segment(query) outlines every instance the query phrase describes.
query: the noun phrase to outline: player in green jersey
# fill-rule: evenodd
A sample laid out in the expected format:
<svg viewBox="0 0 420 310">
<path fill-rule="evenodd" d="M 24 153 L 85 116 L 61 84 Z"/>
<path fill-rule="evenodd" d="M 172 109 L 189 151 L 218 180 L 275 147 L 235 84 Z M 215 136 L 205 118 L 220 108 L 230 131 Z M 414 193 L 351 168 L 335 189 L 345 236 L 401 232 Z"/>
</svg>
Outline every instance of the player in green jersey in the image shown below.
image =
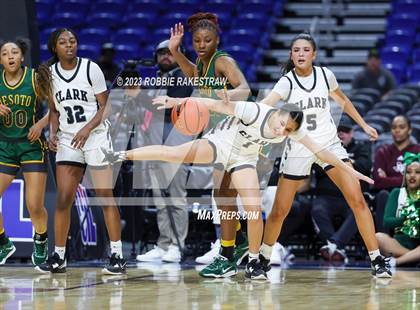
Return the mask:
<svg viewBox="0 0 420 310">
<path fill-rule="evenodd" d="M 0 61 L 4 68 L 0 72 L 0 195 L 2 195 L 11 183 L 20 169 L 22 170 L 25 182 L 25 192 L 26 204 L 35 230 L 34 239 L 34 246 L 32 256 L 32 261 L 35 266 L 45 262 L 47 255 L 47 212 L 44 206 L 44 199 L 47 176 L 47 155 L 44 141 L 42 137 L 42 130 L 48 123 L 48 115 L 37 121 L 37 110 L 40 104 L 37 98 L 36 81 L 36 74 L 34 69 L 22 66 L 28 45 L 25 40 L 19 39 L 13 41 L 0 43 Z M 5 233 L 2 217 L 0 213 L 0 264 L 4 264 L 9 257 L 15 252 L 16 248 Z M 20 206 L 2 206 L 10 208 L 15 208 Z"/>
<path fill-rule="evenodd" d="M 201 97 L 222 98 L 222 89 L 227 89 L 230 100 L 246 100 L 250 94 L 250 89 L 244 76 L 234 59 L 225 52 L 218 50 L 220 39 L 217 15 L 210 13 L 196 13 L 188 18 L 187 23 L 192 34 L 193 47 L 197 55 L 197 59 L 195 64 L 191 62 L 178 50 L 184 34 L 183 24 L 177 23 L 171 30 L 171 37 L 169 43 L 169 48 L 176 61 L 186 76 L 202 78 L 203 83 L 198 84 Z M 240 223 L 237 219 L 221 219 L 221 250 L 220 255 L 232 262 L 239 264 L 248 252 L 248 242 L 241 232 Z M 237 211 L 236 198 L 238 193 L 231 183 L 231 174 L 222 170 L 214 169 L 213 175 L 214 185 L 214 197 L 218 207 L 224 211 Z M 224 276 L 223 267 L 219 262 L 219 255 L 211 264 L 201 271 L 200 275 L 213 277 L 216 272 L 219 278 Z M 212 128 L 226 116 L 212 112 L 209 128 Z M 262 228 L 260 227 L 255 230 L 248 228 L 248 232 L 253 231 L 255 236 L 262 235 Z M 220 84 L 221 78 L 225 78 L 226 83 Z"/>
</svg>

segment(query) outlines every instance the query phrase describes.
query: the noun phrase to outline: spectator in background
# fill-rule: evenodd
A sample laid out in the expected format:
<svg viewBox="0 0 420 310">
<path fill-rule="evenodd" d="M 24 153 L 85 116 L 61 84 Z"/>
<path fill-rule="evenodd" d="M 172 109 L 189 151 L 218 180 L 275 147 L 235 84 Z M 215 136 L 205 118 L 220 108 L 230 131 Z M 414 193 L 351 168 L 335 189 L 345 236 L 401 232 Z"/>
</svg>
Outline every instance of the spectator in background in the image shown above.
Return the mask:
<svg viewBox="0 0 420 310">
<path fill-rule="evenodd" d="M 154 201 L 157 211 L 157 222 L 160 234 L 156 245 L 152 250 L 137 256 L 137 261 L 143 262 L 150 261 L 159 261 L 176 263 L 181 261 L 181 256 L 188 230 L 188 210 L 186 198 L 187 194 L 185 189 L 187 181 L 188 169 L 187 165 L 158 162 L 148 162 L 148 169 L 150 176 L 150 187 L 153 192 Z M 126 89 L 127 95 L 153 113 L 151 121 L 146 133 L 145 144 L 178 145 L 190 141 L 192 137 L 182 135 L 173 129 L 171 118 L 171 109 L 158 110 L 151 102 L 152 98 L 159 95 L 166 95 L 177 98 L 189 97 L 193 90 L 191 86 L 180 86 L 174 85 L 166 88 L 156 89 L 144 89 L 136 88 Z M 159 43 L 155 49 L 155 60 L 158 66 L 157 76 L 168 78 L 172 77 L 176 80 L 180 77 L 185 77 L 168 48 L 168 39 Z M 169 216 L 173 216 L 173 227 Z"/>
<path fill-rule="evenodd" d="M 402 185 L 404 166 L 402 162 L 404 152 L 411 152 L 416 153 L 420 152 L 420 145 L 413 143 L 410 138 L 411 132 L 411 122 L 405 115 L 399 115 L 393 118 L 391 126 L 391 132 L 393 140 L 393 144 L 385 144 L 378 149 L 375 154 L 373 176 L 375 183 L 375 188 L 380 189 L 385 189 L 389 191 Z"/>
<path fill-rule="evenodd" d="M 382 68 L 380 56 L 377 49 L 373 49 L 369 51 L 366 66 L 362 71 L 357 74 L 353 80 L 352 85 L 352 89 L 366 88 L 370 88 L 377 89 L 381 94 L 383 96 L 396 87 L 396 81 L 391 71 L 383 67 Z"/>
<path fill-rule="evenodd" d="M 102 46 L 101 50 L 101 54 L 97 62 L 102 71 L 103 71 L 108 88 L 112 87 L 112 83 L 115 79 L 119 72 L 119 68 L 117 64 L 114 63 L 115 50 L 113 44 L 111 43 L 104 43 Z"/>
<path fill-rule="evenodd" d="M 316 184 L 315 193 L 317 197 L 314 199 L 311 212 L 316 230 L 320 238 L 325 244 L 320 250 L 321 256 L 326 260 L 330 260 L 342 262 L 347 262 L 347 257 L 345 251 L 345 246 L 357 232 L 357 227 L 354 216 L 341 192 L 334 183 L 330 180 L 325 171 L 329 171 L 327 166 L 323 171 L 318 165 L 314 165 Z M 350 119 L 345 116 L 341 121 L 337 129 L 338 136 L 347 152 L 350 160 L 355 169 L 365 175 L 369 175 L 372 166 L 370 145 L 358 142 L 353 139 L 353 125 Z M 337 231 L 334 227 L 334 219 L 339 216 L 343 221 Z M 368 184 L 364 182 L 361 182 L 362 191 L 367 191 Z"/>
<path fill-rule="evenodd" d="M 400 187 L 403 181 L 404 166 L 402 161 L 404 152 L 420 153 L 420 145 L 413 143 L 410 138 L 411 132 L 411 122 L 405 115 L 399 115 L 393 118 L 391 126 L 391 132 L 393 139 L 393 144 L 385 144 L 378 149 L 375 154 L 373 172 L 373 178 L 375 182 L 375 188 L 381 190 L 376 196 L 376 213 L 375 215 L 377 227 L 377 231 L 384 232 L 383 221 L 383 217 L 384 207 L 388 198 L 388 194 L 392 189 Z"/>
<path fill-rule="evenodd" d="M 418 214 L 420 207 L 420 153 L 404 153 L 404 163 L 406 166 L 404 177 L 404 185 L 400 188 L 393 189 L 386 204 L 384 219 L 384 224 L 386 227 L 394 230 L 394 235 L 392 239 L 388 234 L 380 233 L 376 233 L 381 252 L 385 255 L 392 255 L 391 261 L 391 266 L 396 266 L 414 262 L 420 262 L 420 227 Z"/>
</svg>

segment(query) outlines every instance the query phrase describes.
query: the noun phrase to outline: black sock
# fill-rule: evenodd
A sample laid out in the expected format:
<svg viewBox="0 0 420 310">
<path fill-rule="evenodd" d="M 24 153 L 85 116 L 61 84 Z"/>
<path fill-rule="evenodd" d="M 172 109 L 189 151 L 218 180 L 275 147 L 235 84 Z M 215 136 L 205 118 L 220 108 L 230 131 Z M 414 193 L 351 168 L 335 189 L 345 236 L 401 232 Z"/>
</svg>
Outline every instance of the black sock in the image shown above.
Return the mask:
<svg viewBox="0 0 420 310">
<path fill-rule="evenodd" d="M 1 235 L 0 233 L 0 245 L 6 245 L 8 243 L 8 239 L 4 231 Z"/>
<path fill-rule="evenodd" d="M 48 236 L 47 231 L 45 232 L 41 234 L 40 234 L 36 232 L 35 232 L 34 236 L 34 240 L 38 241 L 42 241 L 41 242 L 46 240 Z"/>
<path fill-rule="evenodd" d="M 233 261 L 234 246 L 224 247 L 223 245 L 221 248 L 221 255 L 228 259 L 229 261 Z"/>
<path fill-rule="evenodd" d="M 235 245 L 239 245 L 245 242 L 245 238 L 241 229 L 240 229 L 236 231 L 236 234 Z"/>
</svg>

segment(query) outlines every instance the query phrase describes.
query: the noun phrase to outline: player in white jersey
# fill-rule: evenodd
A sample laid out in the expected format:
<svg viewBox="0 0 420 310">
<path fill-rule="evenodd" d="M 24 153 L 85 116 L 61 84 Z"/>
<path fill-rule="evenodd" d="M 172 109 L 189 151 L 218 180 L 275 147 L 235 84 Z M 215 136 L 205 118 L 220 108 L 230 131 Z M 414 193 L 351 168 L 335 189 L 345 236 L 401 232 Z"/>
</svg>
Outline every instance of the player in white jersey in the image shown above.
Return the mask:
<svg viewBox="0 0 420 310">
<path fill-rule="evenodd" d="M 249 259 L 245 272 L 245 277 L 253 279 L 266 279 L 266 274 L 259 262 L 259 249 L 261 244 L 263 229 L 263 223 L 261 213 L 261 202 L 256 168 L 259 148 L 263 145 L 280 142 L 287 136 L 303 144 L 312 151 L 321 159 L 345 170 L 357 178 L 372 182 L 372 180 L 358 173 L 327 150 L 323 150 L 307 135 L 305 130 L 298 130 L 302 122 L 303 113 L 293 105 L 286 105 L 279 109 L 274 109 L 266 105 L 249 102 L 224 102 L 218 100 L 199 98 L 193 99 L 206 104 L 209 109 L 216 112 L 232 115 L 216 126 L 217 127 L 203 138 L 177 146 L 167 146 L 157 145 L 142 147 L 128 151 L 119 152 L 109 155 L 108 161 L 123 160 L 158 160 L 177 163 L 220 164 L 226 170 L 231 172 L 233 184 L 238 192 L 246 212 L 258 212 L 258 218 L 248 219 Z M 237 265 L 220 255 L 215 260 L 215 265 L 222 266 L 223 273 L 206 274 L 206 276 L 217 277 L 227 277 L 237 273 Z M 169 109 L 183 101 L 179 98 L 158 97 L 154 99 L 154 104 L 158 104 Z"/>
<path fill-rule="evenodd" d="M 49 83 L 50 127 L 49 148 L 57 152 L 56 159 L 57 200 L 55 211 L 55 251 L 49 258 L 46 264 L 40 265 L 38 270 L 42 272 L 62 273 L 66 271 L 65 247 L 70 225 L 70 214 L 77 188 L 84 174 L 87 165 L 90 169 L 93 183 L 97 197 L 107 198 L 103 206 L 104 216 L 111 244 L 111 255 L 110 262 L 102 271 L 107 274 L 121 274 L 125 272 L 125 262 L 122 257 L 122 251 L 120 221 L 120 214 L 112 194 L 112 171 L 109 164 L 105 162 L 101 148 L 112 149 L 108 128 L 105 120 L 104 113 L 108 95 L 104 76 L 98 65 L 87 59 L 77 57 L 77 50 L 78 42 L 75 33 L 68 29 L 58 29 L 51 34 L 48 44 L 49 50 L 54 57 L 49 61 L 51 75 Z"/>
<path fill-rule="evenodd" d="M 376 140 L 378 136 L 377 132 L 364 121 L 351 102 L 340 89 L 333 73 L 326 68 L 313 66 L 316 55 L 316 45 L 314 39 L 308 34 L 297 35 L 292 41 L 290 51 L 290 58 L 285 69 L 286 74 L 281 78 L 270 93 L 262 102 L 273 106 L 280 100 L 299 106 L 304 114 L 304 121 L 302 125 L 308 131 L 308 135 L 323 147 L 333 153 L 351 166 L 346 152 L 337 136 L 337 132 L 330 111 L 329 97 L 333 98 L 354 121 L 370 136 L 371 140 Z M 341 169 L 316 158 L 311 153 L 306 147 L 289 139 L 284 152 L 280 171 L 281 175 L 278 184 L 274 206 L 267 220 L 261 250 L 262 256 L 265 260 L 266 270 L 269 269 L 269 260 L 272 248 L 280 233 L 283 221 L 289 212 L 297 190 L 305 178 L 309 176 L 312 163 L 318 163 L 340 189 L 353 212 L 361 235 L 369 252 L 372 265 L 372 274 L 378 277 L 391 277 L 390 267 L 386 259 L 380 254 L 375 234 L 373 219 L 364 199 L 359 182 L 352 178 Z"/>
</svg>

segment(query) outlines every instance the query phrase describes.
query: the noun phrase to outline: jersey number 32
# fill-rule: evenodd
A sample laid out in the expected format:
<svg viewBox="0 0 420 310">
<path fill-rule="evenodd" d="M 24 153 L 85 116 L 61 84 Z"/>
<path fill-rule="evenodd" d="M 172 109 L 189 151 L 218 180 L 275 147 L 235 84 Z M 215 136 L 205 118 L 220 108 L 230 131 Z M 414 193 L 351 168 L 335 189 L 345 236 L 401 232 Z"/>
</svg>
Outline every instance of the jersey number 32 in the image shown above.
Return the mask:
<svg viewBox="0 0 420 310">
<path fill-rule="evenodd" d="M 84 114 L 85 111 L 84 111 L 83 107 L 79 105 L 76 105 L 72 107 L 74 108 L 68 106 L 64 107 L 67 113 L 67 123 L 70 124 L 84 122 L 86 121 L 86 117 Z"/>
</svg>

